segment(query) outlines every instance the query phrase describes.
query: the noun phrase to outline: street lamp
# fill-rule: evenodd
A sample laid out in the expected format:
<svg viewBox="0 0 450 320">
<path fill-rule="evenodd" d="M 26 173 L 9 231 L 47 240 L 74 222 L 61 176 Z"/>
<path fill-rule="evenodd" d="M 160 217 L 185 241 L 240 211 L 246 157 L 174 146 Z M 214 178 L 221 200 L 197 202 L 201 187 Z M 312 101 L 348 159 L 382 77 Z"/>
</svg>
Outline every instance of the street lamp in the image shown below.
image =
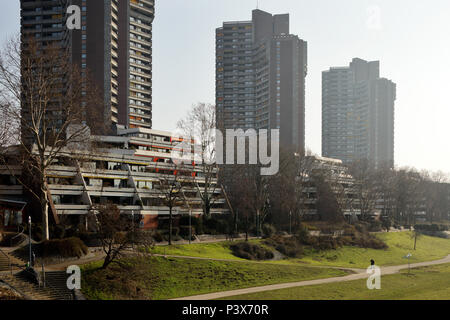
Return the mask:
<svg viewBox="0 0 450 320">
<path fill-rule="evenodd" d="M 31 268 L 32 264 L 32 252 L 31 235 L 31 228 L 32 220 L 30 215 L 28 220 L 29 228 L 29 265 Z"/>
<path fill-rule="evenodd" d="M 189 244 L 191 244 L 192 238 L 192 210 L 193 209 L 189 208 Z"/>
<path fill-rule="evenodd" d="M 289 232 L 291 236 L 292 234 L 292 211 L 290 211 L 289 214 Z"/>
<path fill-rule="evenodd" d="M 135 221 L 134 216 L 134 210 L 132 210 L 132 248 L 134 251 L 134 225 Z"/>
</svg>

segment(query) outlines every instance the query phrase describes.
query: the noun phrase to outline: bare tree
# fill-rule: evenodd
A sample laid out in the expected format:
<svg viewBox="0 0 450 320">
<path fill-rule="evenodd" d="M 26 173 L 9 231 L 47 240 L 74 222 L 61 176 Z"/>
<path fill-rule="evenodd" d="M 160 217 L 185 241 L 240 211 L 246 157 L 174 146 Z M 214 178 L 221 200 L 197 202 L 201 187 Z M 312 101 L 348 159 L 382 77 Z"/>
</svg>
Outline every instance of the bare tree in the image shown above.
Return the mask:
<svg viewBox="0 0 450 320">
<path fill-rule="evenodd" d="M 180 168 L 177 168 L 172 175 L 168 174 L 163 176 L 159 179 L 159 189 L 162 199 L 164 203 L 169 209 L 169 233 L 168 244 L 172 246 L 173 226 L 173 212 L 174 208 L 180 205 L 185 204 L 185 196 L 182 189 L 182 180 Z"/>
<path fill-rule="evenodd" d="M 378 183 L 378 173 L 373 165 L 366 159 L 355 161 L 355 162 L 349 165 L 349 172 L 352 176 L 354 180 L 353 187 L 356 198 L 357 205 L 359 208 L 363 220 L 367 220 L 370 215 L 373 214 L 376 209 L 376 205 L 381 196 L 382 189 Z"/>
<path fill-rule="evenodd" d="M 103 101 L 86 73 L 82 73 L 71 61 L 69 53 L 56 46 L 49 45 L 44 47 L 31 39 L 22 43 L 17 39 L 9 40 L 0 54 L 0 113 L 10 125 L 7 141 L 19 143 L 20 151 L 13 160 L 3 158 L 2 163 L 7 166 L 11 162 L 25 169 L 21 177 L 16 177 L 24 187 L 40 204 L 42 216 L 43 234 L 43 239 L 49 239 L 49 194 L 47 184 L 47 170 L 56 160 L 62 151 L 68 148 L 72 144 L 79 145 L 89 139 L 90 131 L 86 124 L 94 123 L 100 128 L 104 122 L 102 105 Z"/>
<path fill-rule="evenodd" d="M 261 167 L 258 165 L 226 165 L 221 174 L 221 179 L 224 185 L 234 211 L 239 213 L 239 218 L 243 221 L 247 240 L 250 229 L 250 223 L 254 220 L 257 224 L 257 233 L 260 233 L 261 227 L 266 220 L 270 212 L 270 181 L 271 177 L 267 176 L 262 176 L 260 173 Z"/>
<path fill-rule="evenodd" d="M 310 176 L 312 168 L 312 153 L 309 151 L 305 153 L 297 153 L 290 149 L 280 149 L 280 168 L 278 174 L 274 176 L 270 179 L 270 199 L 272 215 L 274 222 L 276 221 L 281 225 L 285 225 L 289 222 L 290 225 L 299 226 L 302 218 L 305 214 L 308 195 L 308 187 L 310 183 Z"/>
<path fill-rule="evenodd" d="M 139 215 L 133 215 L 135 220 L 132 220 L 129 215 L 122 215 L 118 207 L 112 204 L 100 206 L 89 214 L 96 220 L 96 234 L 102 245 L 103 250 L 106 255 L 102 267 L 104 270 L 112 263 L 118 263 L 118 261 L 124 254 L 128 250 L 134 245 L 137 245 L 144 249 L 147 249 L 153 245 L 153 241 L 150 235 L 139 228 L 139 222 L 143 217 Z"/>
<path fill-rule="evenodd" d="M 445 173 L 438 171 L 439 172 L 434 172 L 422 171 L 423 183 L 423 188 L 425 200 L 425 208 L 427 216 L 428 221 L 433 222 L 436 220 L 442 219 L 448 209 L 448 194 L 446 188 L 446 183 L 449 179 Z"/>
<path fill-rule="evenodd" d="M 216 111 L 215 106 L 203 103 L 199 103 L 190 109 L 186 117 L 178 122 L 177 127 L 182 133 L 183 137 L 193 143 L 197 152 L 192 160 L 193 167 L 200 167 L 200 171 L 192 173 L 192 182 L 195 186 L 202 201 L 203 212 L 205 217 L 209 218 L 211 209 L 216 199 L 215 194 L 220 188 L 218 181 L 218 166 L 215 161 L 216 155 Z"/>
</svg>

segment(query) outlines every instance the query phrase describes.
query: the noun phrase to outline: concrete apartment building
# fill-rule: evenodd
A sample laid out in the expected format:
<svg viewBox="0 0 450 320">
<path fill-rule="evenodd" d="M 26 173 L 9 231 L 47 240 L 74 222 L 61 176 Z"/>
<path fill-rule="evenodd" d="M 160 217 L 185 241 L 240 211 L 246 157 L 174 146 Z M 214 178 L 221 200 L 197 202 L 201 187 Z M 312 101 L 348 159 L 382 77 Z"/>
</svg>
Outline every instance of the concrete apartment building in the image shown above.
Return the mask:
<svg viewBox="0 0 450 320">
<path fill-rule="evenodd" d="M 203 214 L 202 203 L 198 190 L 204 188 L 205 178 L 202 174 L 202 166 L 194 165 L 174 166 L 172 150 L 180 143 L 179 139 L 172 137 L 171 133 L 142 128 L 133 128 L 127 129 L 119 127 L 116 136 L 92 136 L 91 140 L 99 145 L 94 151 L 80 149 L 76 151 L 68 149 L 61 153 L 57 161 L 48 169 L 47 176 L 50 204 L 49 213 L 56 223 L 63 222 L 72 225 L 85 225 L 88 214 L 99 205 L 111 203 L 116 204 L 123 215 L 143 214 L 142 228 L 147 229 L 156 229 L 169 218 L 169 210 L 163 200 L 165 191 L 161 189 L 161 183 L 172 180 L 176 170 L 186 200 L 179 202 L 172 212 L 177 218 L 183 215 L 201 216 Z M 0 230 L 17 226 L 23 222 L 25 215 L 30 214 L 31 199 L 26 197 L 24 190 L 15 177 L 21 177 L 22 167 L 9 165 L 11 166 L 0 166 Z M 217 187 L 208 188 L 212 199 L 210 214 L 215 215 L 226 214 L 230 212 L 222 190 L 215 178 L 211 183 Z"/>
<path fill-rule="evenodd" d="M 380 78 L 380 61 L 369 62 L 355 57 L 348 67 L 331 68 L 330 70 L 323 72 L 322 97 L 322 156 L 332 158 L 339 159 L 346 163 L 364 159 L 371 161 L 375 165 L 385 165 L 394 166 L 394 128 L 396 89 L 396 84 L 386 78 Z"/>
<path fill-rule="evenodd" d="M 59 44 L 63 50 L 69 51 L 73 64 L 79 64 L 83 78 L 88 74 L 94 81 L 104 98 L 104 111 L 106 126 L 119 124 L 132 128 L 152 128 L 152 24 L 154 17 L 154 0 L 53 0 L 45 1 L 21 0 L 21 32 L 24 39 L 32 37 L 42 43 L 50 42 Z M 81 30 L 70 30 L 66 27 L 67 9 L 69 5 L 78 5 L 81 9 Z"/>
<path fill-rule="evenodd" d="M 307 73 L 307 43 L 289 32 L 289 14 L 275 15 L 259 10 L 253 10 L 251 21 L 224 22 L 222 27 L 216 29 L 216 102 L 218 127 L 226 129 L 269 129 L 280 129 L 280 142 L 282 146 L 293 148 L 300 151 L 305 149 L 305 80 Z"/>
</svg>

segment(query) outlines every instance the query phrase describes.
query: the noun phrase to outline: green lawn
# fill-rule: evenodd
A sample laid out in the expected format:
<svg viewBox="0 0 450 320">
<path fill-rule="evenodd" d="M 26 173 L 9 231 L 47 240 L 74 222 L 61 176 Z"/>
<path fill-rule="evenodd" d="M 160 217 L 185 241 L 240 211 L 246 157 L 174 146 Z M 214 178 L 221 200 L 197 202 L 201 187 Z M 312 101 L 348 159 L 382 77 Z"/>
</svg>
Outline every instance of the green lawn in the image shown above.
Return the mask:
<svg viewBox="0 0 450 320">
<path fill-rule="evenodd" d="M 320 285 L 286 289 L 232 297 L 226 299 L 235 300 L 450 300 L 450 265 L 434 266 L 411 270 L 411 274 L 406 270 L 399 274 L 386 276 L 382 277 L 380 290 L 369 290 L 366 286 L 366 279 L 353 281 Z"/>
<path fill-rule="evenodd" d="M 268 264 L 237 262 L 229 261 L 229 262 L 155 257 L 143 257 L 139 258 L 129 258 L 121 260 L 121 266 L 114 264 L 105 271 L 96 269 L 101 265 L 101 262 L 85 265 L 82 269 L 82 291 L 90 299 L 98 300 L 139 299 L 157 300 L 181 297 L 265 285 L 315 279 L 347 275 L 340 270 L 325 268 L 315 268 L 292 265 L 281 266 Z"/>
<path fill-rule="evenodd" d="M 158 246 L 155 246 L 151 252 L 155 254 L 163 254 L 179 256 L 188 256 L 205 258 L 220 259 L 244 260 L 233 255 L 229 245 L 237 242 L 221 242 L 219 243 L 193 244 L 189 245 Z"/>
<path fill-rule="evenodd" d="M 411 263 L 443 259 L 450 254 L 450 239 L 444 239 L 435 237 L 421 236 L 417 241 L 417 247 L 414 252 L 414 239 L 411 238 L 411 232 L 399 232 L 395 233 L 389 233 L 377 234 L 378 237 L 384 241 L 390 248 L 383 250 L 368 249 L 353 247 L 346 247 L 335 250 L 330 250 L 319 252 L 310 251 L 306 253 L 305 257 L 300 260 L 303 262 L 315 265 L 338 266 L 343 267 L 368 268 L 370 259 L 374 259 L 378 266 L 385 266 L 407 264 L 407 260 L 403 258 L 407 253 L 412 253 Z"/>
<path fill-rule="evenodd" d="M 386 250 L 367 249 L 355 247 L 345 247 L 335 250 L 317 251 L 305 248 L 305 256 L 301 259 L 291 259 L 269 262 L 280 265 L 283 264 L 293 265 L 291 264 L 313 265 L 334 266 L 356 268 L 367 268 L 370 264 L 369 260 L 374 259 L 377 265 L 384 266 L 406 264 L 407 260 L 402 258 L 408 253 L 412 254 L 411 263 L 418 262 L 437 260 L 445 257 L 450 254 L 450 239 L 443 239 L 434 237 L 424 236 L 420 237 L 417 242 L 417 250 L 413 251 L 414 245 L 414 239 L 411 238 L 411 232 L 398 232 L 394 233 L 389 233 L 377 234 L 376 236 L 385 241 L 390 248 Z M 155 253 L 172 255 L 202 257 L 207 258 L 220 259 L 243 260 L 234 256 L 229 248 L 231 242 L 222 242 L 222 243 L 169 246 L 158 246 L 152 251 Z M 255 243 L 261 240 L 251 240 Z"/>
</svg>

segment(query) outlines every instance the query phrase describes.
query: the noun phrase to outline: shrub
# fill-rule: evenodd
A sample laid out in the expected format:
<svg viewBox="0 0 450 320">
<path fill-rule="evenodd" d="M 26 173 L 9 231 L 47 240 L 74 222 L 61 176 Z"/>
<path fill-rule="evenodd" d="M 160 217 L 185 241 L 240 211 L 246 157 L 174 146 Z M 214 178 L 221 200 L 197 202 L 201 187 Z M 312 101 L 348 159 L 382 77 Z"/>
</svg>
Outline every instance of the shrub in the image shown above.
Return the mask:
<svg viewBox="0 0 450 320">
<path fill-rule="evenodd" d="M 383 219 L 382 221 L 382 225 L 383 229 L 384 229 L 389 232 L 389 231 L 391 227 L 392 223 L 390 219 Z"/>
<path fill-rule="evenodd" d="M 374 221 L 369 224 L 368 229 L 371 232 L 378 232 L 382 231 L 382 223 L 379 221 Z"/>
<path fill-rule="evenodd" d="M 188 240 L 189 240 L 189 233 L 190 235 L 189 228 L 190 230 L 189 226 L 181 226 L 180 229 L 180 235 L 183 239 Z M 193 227 L 191 227 L 191 240 L 193 240 L 195 235 L 195 228 Z"/>
<path fill-rule="evenodd" d="M 421 233 L 428 236 L 437 237 L 445 239 L 449 239 L 450 238 L 448 234 L 442 231 L 420 231 L 420 233 Z"/>
<path fill-rule="evenodd" d="M 66 258 L 70 258 L 75 257 L 79 258 L 88 253 L 88 249 L 84 242 L 78 238 L 72 237 L 74 238 L 60 239 L 45 241 L 41 245 L 41 251 L 44 257 L 53 256 L 57 256 Z"/>
<path fill-rule="evenodd" d="M 364 234 L 368 233 L 368 228 L 367 223 L 361 222 L 360 222 L 356 224 L 355 223 L 355 227 L 356 231 L 357 231 Z"/>
<path fill-rule="evenodd" d="M 290 237 L 274 236 L 264 242 L 284 255 L 291 258 L 300 258 L 303 253 L 303 248 L 298 238 L 299 237 Z"/>
<path fill-rule="evenodd" d="M 419 231 L 438 232 L 446 231 L 448 230 L 448 226 L 441 224 L 416 224 L 414 227 L 414 229 Z"/>
<path fill-rule="evenodd" d="M 306 243 L 308 241 L 309 235 L 309 229 L 303 226 L 301 226 L 297 234 L 297 238 L 300 243 Z"/>
<path fill-rule="evenodd" d="M 77 234 L 78 238 L 79 238 L 89 247 L 98 247 L 102 246 L 102 245 L 97 233 L 89 232 L 81 232 Z"/>
<path fill-rule="evenodd" d="M 59 225 L 55 225 L 50 227 L 50 234 L 52 239 L 64 239 L 65 237 L 66 231 L 64 226 Z"/>
<path fill-rule="evenodd" d="M 263 235 L 265 238 L 269 238 L 273 236 L 276 232 L 276 228 L 272 225 L 268 224 L 264 224 L 262 227 L 262 231 Z"/>
<path fill-rule="evenodd" d="M 324 250 L 334 250 L 338 248 L 339 247 L 336 239 L 330 236 L 321 236 L 319 237 L 318 238 L 318 244 L 317 244 L 315 249 Z"/>
<path fill-rule="evenodd" d="M 273 259 L 274 255 L 272 251 L 258 245 L 247 242 L 242 242 L 235 244 L 231 245 L 230 247 L 234 255 L 241 258 L 249 260 L 268 260 Z"/>
<path fill-rule="evenodd" d="M 162 235 L 159 231 L 154 231 L 152 234 L 152 239 L 153 237 L 154 241 L 159 243 L 164 241 L 164 239 Z"/>
</svg>

